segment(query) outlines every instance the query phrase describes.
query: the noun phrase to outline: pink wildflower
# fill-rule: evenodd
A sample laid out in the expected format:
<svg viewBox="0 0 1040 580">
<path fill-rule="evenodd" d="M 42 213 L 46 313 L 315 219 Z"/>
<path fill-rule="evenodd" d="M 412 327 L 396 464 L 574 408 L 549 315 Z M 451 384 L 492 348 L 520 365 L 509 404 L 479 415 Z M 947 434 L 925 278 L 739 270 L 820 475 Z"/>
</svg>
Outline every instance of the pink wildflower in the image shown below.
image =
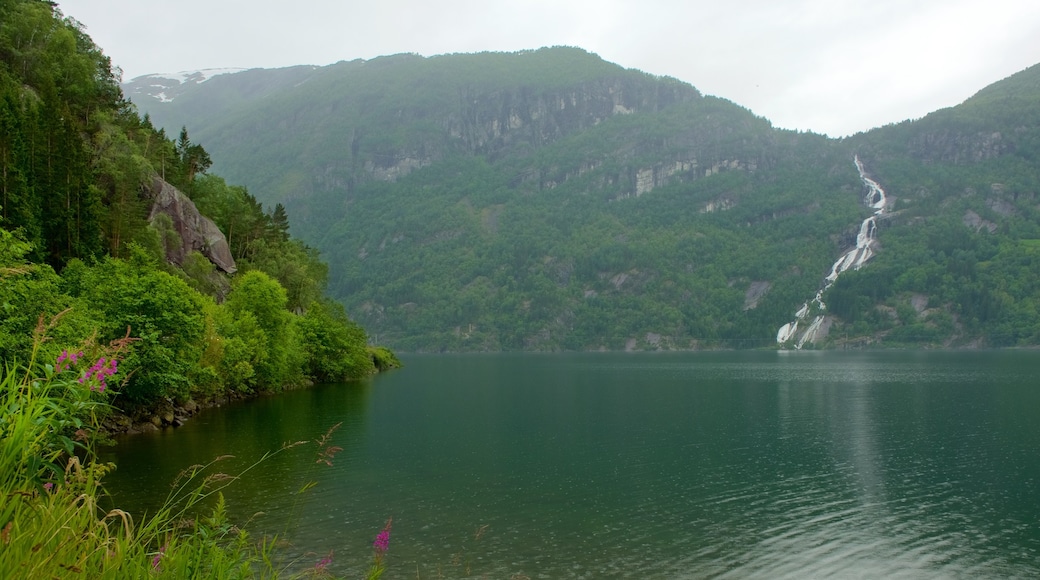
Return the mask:
<svg viewBox="0 0 1040 580">
<path fill-rule="evenodd" d="M 152 559 L 152 565 L 153 569 L 157 571 L 160 570 L 160 563 L 163 555 L 168 546 L 168 543 L 163 545 Z"/>
<path fill-rule="evenodd" d="M 78 352 L 70 354 L 67 350 L 63 350 L 56 360 L 55 368 L 57 372 L 62 372 L 69 369 L 73 364 L 77 363 L 79 358 L 83 356 L 83 352 Z"/>
<path fill-rule="evenodd" d="M 315 566 L 315 570 L 324 570 L 332 562 L 333 558 L 333 551 L 330 551 L 328 555 L 322 558 Z"/>
<path fill-rule="evenodd" d="M 373 544 L 373 546 L 380 555 L 388 550 L 392 520 L 392 516 L 387 522 L 384 528 L 377 536 Z"/>
<path fill-rule="evenodd" d="M 91 366 L 79 380 L 81 384 L 93 378 L 98 382 L 97 387 L 91 386 L 90 389 L 103 393 L 107 385 L 105 379 L 117 373 L 117 362 L 114 358 L 106 362 L 106 357 L 101 357 L 95 364 Z"/>
</svg>

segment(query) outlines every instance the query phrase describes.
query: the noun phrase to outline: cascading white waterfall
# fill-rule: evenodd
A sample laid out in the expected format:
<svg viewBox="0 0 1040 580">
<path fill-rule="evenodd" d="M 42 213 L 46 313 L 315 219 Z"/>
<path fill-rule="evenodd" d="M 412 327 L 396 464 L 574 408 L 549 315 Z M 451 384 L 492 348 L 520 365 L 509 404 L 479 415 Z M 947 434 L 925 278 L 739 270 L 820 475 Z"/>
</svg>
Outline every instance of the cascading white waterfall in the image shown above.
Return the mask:
<svg viewBox="0 0 1040 580">
<path fill-rule="evenodd" d="M 801 349 L 806 342 L 814 342 L 817 334 L 824 320 L 823 312 L 826 308 L 822 300 L 823 293 L 836 281 L 840 274 L 850 269 L 858 270 L 873 256 L 877 230 L 877 220 L 886 210 L 887 199 L 884 191 L 878 183 L 866 175 L 863 164 L 856 154 L 854 161 L 861 180 L 868 190 L 864 200 L 865 205 L 875 210 L 873 214 L 862 222 L 856 238 L 856 245 L 840 257 L 833 265 L 830 273 L 825 279 L 824 285 L 812 300 L 805 303 L 795 314 L 795 319 L 781 327 L 777 334 L 777 343 L 782 344 L 795 339 L 794 345 L 796 349 Z M 799 337 L 798 331 L 800 324 L 806 320 L 811 312 L 818 312 Z"/>
</svg>

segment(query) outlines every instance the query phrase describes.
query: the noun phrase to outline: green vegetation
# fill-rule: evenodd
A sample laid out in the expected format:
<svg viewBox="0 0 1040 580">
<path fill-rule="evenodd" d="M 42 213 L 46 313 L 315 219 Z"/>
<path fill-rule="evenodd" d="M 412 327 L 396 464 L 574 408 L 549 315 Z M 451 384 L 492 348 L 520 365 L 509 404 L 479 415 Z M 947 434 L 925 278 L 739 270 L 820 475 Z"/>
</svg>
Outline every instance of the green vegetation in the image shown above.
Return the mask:
<svg viewBox="0 0 1040 580">
<path fill-rule="evenodd" d="M 67 577 L 70 573 L 94 578 L 187 577 L 230 578 L 248 577 L 266 563 L 270 573 L 271 541 L 253 542 L 245 532 L 234 529 L 226 520 L 221 500 L 207 517 L 195 517 L 195 508 L 207 498 L 216 498 L 223 485 L 199 486 L 199 482 L 190 480 L 174 493 L 175 500 L 154 516 L 135 526 L 132 516 L 118 509 L 103 513 L 98 504 L 101 494 L 100 479 L 110 467 L 91 462 L 85 430 L 97 426 L 96 417 L 104 410 L 97 380 L 80 381 L 83 372 L 74 362 L 64 367 L 40 364 L 33 358 L 29 366 L 40 370 L 39 374 L 10 366 L 0 371 L 0 389 L 3 414 L 0 420 L 0 506 L 0 573 L 7 578 Z M 86 461 L 71 453 L 75 451 L 88 455 Z M 182 518 L 188 518 L 188 527 L 180 528 Z"/>
<path fill-rule="evenodd" d="M 330 464 L 338 449 L 329 442 L 335 427 L 314 441 L 316 450 L 305 441 L 288 444 L 234 475 L 219 471 L 223 458 L 187 468 L 174 483 L 164 505 L 153 514 L 138 518 L 120 509 L 101 510 L 102 478 L 113 466 L 95 463 L 92 434 L 105 410 L 106 378 L 111 378 L 130 343 L 123 340 L 109 347 L 95 345 L 86 352 L 63 353 L 52 363 L 38 359 L 47 338 L 46 333 L 61 321 L 49 318 L 35 329 L 33 347 L 27 366 L 0 367 L 0 574 L 5 578 L 85 577 L 102 579 L 149 578 L 229 578 L 333 577 L 328 568 L 333 554 L 310 562 L 282 561 L 277 556 L 278 537 L 255 538 L 229 521 L 222 491 L 276 453 L 318 452 L 319 464 Z M 390 521 L 373 543 L 373 560 L 366 578 L 378 578 L 384 572 L 390 532 Z M 295 495 L 304 494 L 314 484 L 304 484 Z M 87 367 L 94 360 L 111 362 Z"/>
<path fill-rule="evenodd" d="M 959 106 L 938 111 L 919 120 L 881 128 L 853 138 L 856 147 L 870 157 L 869 169 L 895 199 L 893 215 L 881 224 L 882 252 L 862 271 L 838 281 L 825 298 L 830 309 L 844 323 L 838 331 L 852 336 L 871 337 L 890 345 L 974 345 L 998 347 L 1040 345 L 1040 286 L 1036 275 L 1040 266 L 1034 240 L 1040 238 L 1040 122 L 1040 65 L 1036 65 L 982 90 Z"/>
<path fill-rule="evenodd" d="M 453 55 L 428 59 L 408 54 L 318 69 L 307 82 L 242 103 L 225 121 L 204 115 L 207 140 L 225 146 L 220 158 L 226 172 L 253 183 L 259 198 L 284 204 L 295 217 L 293 232 L 320 248 L 331 264 L 329 290 L 380 341 L 404 350 L 464 350 L 681 348 L 770 345 L 779 322 L 802 296 L 813 293 L 818 280 L 798 274 L 825 271 L 837 249 L 829 237 L 859 220 L 858 186 L 850 152 L 829 148 L 825 137 L 772 130 L 768 122 L 724 100 L 702 96 L 689 85 L 619 68 L 579 49 L 557 48 L 508 54 Z M 743 309 L 749 286 L 765 279 L 771 288 L 753 309 Z M 234 143 L 257 143 L 251 152 L 269 160 L 258 169 Z M 281 117 L 291 110 L 294 118 L 284 131 L 256 119 Z M 637 186 L 638 173 L 656 175 L 648 193 Z M 229 91 L 233 76 L 210 80 L 215 91 Z M 157 117 L 171 115 L 145 102 Z M 202 112 L 187 94 L 185 107 Z"/>
<path fill-rule="evenodd" d="M 336 381 L 360 377 L 398 364 L 391 352 L 367 346 L 367 334 L 324 295 L 327 272 L 316 251 L 288 235 L 288 213 L 278 204 L 269 212 L 246 191 L 208 174 L 210 155 L 183 130 L 174 142 L 123 99 L 108 60 L 72 19 L 65 18 L 50 1 L 0 0 L 0 578 L 178 578 L 327 577 L 331 554 L 317 563 L 279 562 L 274 556 L 277 537 L 254 538 L 228 521 L 221 491 L 244 474 L 222 474 L 216 462 L 187 469 L 160 511 L 138 519 L 121 510 L 102 511 L 102 478 L 114 466 L 95 464 L 94 445 L 102 425 L 116 410 L 133 415 L 182 402 L 275 391 L 311 380 Z M 226 233 L 239 272 L 230 279 L 203 254 L 190 250 L 180 265 L 166 259 L 184 243 L 168 214 L 151 214 L 150 184 L 157 175 L 194 197 Z M 382 574 L 390 524 L 375 543 L 370 579 Z M 328 464 L 337 449 L 330 445 L 331 431 L 317 440 L 319 457 Z"/>
<path fill-rule="evenodd" d="M 918 170 L 913 177 L 892 180 L 916 192 L 916 199 L 897 201 L 898 212 L 881 231 L 883 251 L 864 269 L 839 280 L 825 298 L 830 310 L 846 324 L 845 330 L 854 336 L 883 333 L 885 343 L 945 345 L 974 343 L 1000 347 L 1040 344 L 1040 286 L 1037 277 L 1040 260 L 1034 240 L 1040 235 L 1040 212 L 1035 199 L 1037 188 L 1036 169 L 1001 158 L 965 166 L 935 164 Z M 878 162 L 879 171 L 887 169 L 888 163 Z M 1012 185 L 1014 179 L 1022 179 L 1025 183 Z"/>
<path fill-rule="evenodd" d="M 431 57 L 400 55 L 306 70 L 250 71 L 249 76 L 225 75 L 192 87 L 170 104 L 139 98 L 140 104 L 170 128 L 202 118 L 200 133 L 218 154 L 220 168 L 266 203 L 282 203 L 295 218 L 292 231 L 329 257 L 329 292 L 380 341 L 404 350 L 647 349 L 773 346 L 777 330 L 819 289 L 833 262 L 853 244 L 858 225 L 871 211 L 860 202 L 864 190 L 851 160 L 857 153 L 895 204 L 881 225 L 880 252 L 861 273 L 847 275 L 825 297 L 834 318 L 830 338 L 818 344 L 963 345 L 1034 345 L 1039 324 L 1029 240 L 1039 239 L 1040 68 L 1034 67 L 985 89 L 958 107 L 842 140 L 780 130 L 733 103 L 702 95 L 685 83 L 620 68 L 580 49 L 560 47 L 532 51 Z"/>
<path fill-rule="evenodd" d="M 174 141 L 124 101 L 108 60 L 72 19 L 65 18 L 50 2 L 5 0 L 0 5 L 0 360 L 8 364 L 30 360 L 33 332 L 42 316 L 57 316 L 48 342 L 39 346 L 42 359 L 54 360 L 60 352 L 127 338 L 118 378 L 103 394 L 106 402 L 131 415 L 164 404 L 273 391 L 314 380 L 335 381 L 366 376 L 389 359 L 368 349 L 366 333 L 324 296 L 327 272 L 316 251 L 290 236 L 287 210 L 279 204 L 269 211 L 245 190 L 206 173 L 212 162 L 207 152 L 182 129 Z M 191 250 L 180 266 L 166 261 L 171 249 L 181 249 L 182 238 L 165 213 L 149 217 L 152 207 L 148 186 L 156 174 L 194 198 L 197 207 L 211 215 L 226 235 L 239 272 L 230 279 L 202 254 Z"/>
</svg>

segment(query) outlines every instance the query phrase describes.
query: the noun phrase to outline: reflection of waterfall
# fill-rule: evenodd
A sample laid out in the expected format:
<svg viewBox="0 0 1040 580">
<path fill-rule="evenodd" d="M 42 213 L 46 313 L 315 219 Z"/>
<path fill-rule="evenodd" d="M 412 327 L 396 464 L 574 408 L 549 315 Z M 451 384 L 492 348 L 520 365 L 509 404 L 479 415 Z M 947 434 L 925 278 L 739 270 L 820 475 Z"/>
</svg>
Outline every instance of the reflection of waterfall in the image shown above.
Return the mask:
<svg viewBox="0 0 1040 580">
<path fill-rule="evenodd" d="M 826 277 L 824 286 L 817 293 L 813 299 L 807 302 L 796 312 L 794 320 L 780 328 L 777 335 L 777 342 L 782 344 L 793 340 L 795 348 L 800 349 L 807 342 L 814 342 L 824 320 L 825 305 L 822 300 L 822 295 L 837 279 L 840 274 L 850 269 L 858 269 L 874 255 L 878 217 L 884 213 L 887 201 L 885 193 L 878 183 L 867 176 L 863 166 L 857 155 L 854 160 L 859 176 L 868 189 L 864 203 L 875 210 L 873 214 L 862 222 L 856 240 L 856 245 L 837 260 L 832 267 L 830 274 Z M 810 314 L 815 314 L 803 332 L 799 333 L 799 326 L 809 318 Z"/>
</svg>

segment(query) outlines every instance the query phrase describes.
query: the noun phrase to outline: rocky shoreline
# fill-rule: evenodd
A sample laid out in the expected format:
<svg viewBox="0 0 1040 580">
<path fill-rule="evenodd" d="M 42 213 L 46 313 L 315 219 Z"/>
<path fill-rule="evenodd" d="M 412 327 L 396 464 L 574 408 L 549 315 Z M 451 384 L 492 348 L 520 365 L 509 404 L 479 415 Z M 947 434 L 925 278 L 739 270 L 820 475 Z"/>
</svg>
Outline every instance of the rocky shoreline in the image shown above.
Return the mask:
<svg viewBox="0 0 1040 580">
<path fill-rule="evenodd" d="M 204 410 L 277 393 L 267 392 L 248 394 L 234 394 L 201 400 L 189 399 L 181 404 L 168 399 L 149 409 L 143 409 L 131 414 L 117 409 L 102 421 L 100 431 L 107 437 L 157 432 L 169 428 L 180 427 L 192 417 Z M 283 390 L 311 387 L 313 383 L 309 381 L 296 387 L 287 387 Z"/>
<path fill-rule="evenodd" d="M 116 411 L 105 419 L 101 425 L 102 431 L 108 436 L 121 435 L 130 435 L 143 433 L 156 432 L 169 427 L 180 427 L 191 417 L 206 408 L 218 407 L 231 402 L 236 399 L 228 398 L 200 402 L 190 399 L 182 404 L 175 404 L 171 401 L 165 401 L 157 407 L 129 415 L 121 411 Z"/>
</svg>

